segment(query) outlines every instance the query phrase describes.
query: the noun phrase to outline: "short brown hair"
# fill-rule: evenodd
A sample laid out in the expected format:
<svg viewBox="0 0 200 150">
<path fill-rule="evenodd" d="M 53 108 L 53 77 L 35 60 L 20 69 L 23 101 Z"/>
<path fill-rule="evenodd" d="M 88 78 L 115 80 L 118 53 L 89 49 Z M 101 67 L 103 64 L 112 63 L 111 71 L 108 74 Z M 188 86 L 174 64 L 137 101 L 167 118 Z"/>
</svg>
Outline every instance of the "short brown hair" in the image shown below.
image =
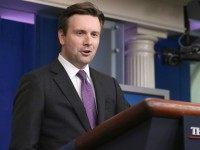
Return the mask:
<svg viewBox="0 0 200 150">
<path fill-rule="evenodd" d="M 58 24 L 58 30 L 63 30 L 63 31 L 65 34 L 68 28 L 68 19 L 72 16 L 76 14 L 89 15 L 93 16 L 98 17 L 98 18 L 100 22 L 101 26 L 103 26 L 105 20 L 104 15 L 99 9 L 95 7 L 95 5 L 89 2 L 85 2 L 81 3 L 77 3 L 68 7 L 65 11 L 63 11 L 59 17 Z"/>
</svg>

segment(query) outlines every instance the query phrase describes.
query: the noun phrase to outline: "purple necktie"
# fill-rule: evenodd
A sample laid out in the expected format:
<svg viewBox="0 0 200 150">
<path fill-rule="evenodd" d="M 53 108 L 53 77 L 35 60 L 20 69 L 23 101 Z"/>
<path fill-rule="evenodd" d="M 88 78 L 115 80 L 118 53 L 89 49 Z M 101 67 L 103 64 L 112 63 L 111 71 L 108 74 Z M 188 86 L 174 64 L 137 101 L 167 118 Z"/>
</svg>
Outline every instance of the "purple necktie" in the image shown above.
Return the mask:
<svg viewBox="0 0 200 150">
<path fill-rule="evenodd" d="M 93 90 L 91 85 L 87 80 L 87 76 L 85 71 L 83 70 L 79 70 L 79 73 L 78 71 L 77 76 L 80 78 L 81 82 L 81 91 L 82 101 L 84 105 L 86 112 L 87 116 L 89 120 L 90 125 L 92 129 L 96 126 L 96 109 L 94 95 Z"/>
</svg>

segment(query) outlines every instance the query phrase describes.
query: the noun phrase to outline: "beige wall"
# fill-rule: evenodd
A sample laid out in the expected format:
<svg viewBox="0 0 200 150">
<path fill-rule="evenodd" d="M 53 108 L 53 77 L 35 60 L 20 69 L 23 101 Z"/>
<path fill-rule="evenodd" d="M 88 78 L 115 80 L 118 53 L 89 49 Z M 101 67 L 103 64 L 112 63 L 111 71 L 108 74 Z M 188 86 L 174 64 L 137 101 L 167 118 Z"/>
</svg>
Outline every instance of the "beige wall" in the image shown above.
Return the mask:
<svg viewBox="0 0 200 150">
<path fill-rule="evenodd" d="M 183 10 L 183 5 L 184 1 L 182 0 L 88 0 L 94 3 L 104 12 L 106 16 L 112 18 L 131 22 L 136 23 L 140 25 L 145 26 L 161 29 L 167 30 L 171 31 L 182 32 L 184 31 Z M 73 4 L 73 3 L 85 1 L 86 0 L 24 0 L 27 1 L 49 5 L 57 7 L 64 8 L 69 5 Z"/>
</svg>

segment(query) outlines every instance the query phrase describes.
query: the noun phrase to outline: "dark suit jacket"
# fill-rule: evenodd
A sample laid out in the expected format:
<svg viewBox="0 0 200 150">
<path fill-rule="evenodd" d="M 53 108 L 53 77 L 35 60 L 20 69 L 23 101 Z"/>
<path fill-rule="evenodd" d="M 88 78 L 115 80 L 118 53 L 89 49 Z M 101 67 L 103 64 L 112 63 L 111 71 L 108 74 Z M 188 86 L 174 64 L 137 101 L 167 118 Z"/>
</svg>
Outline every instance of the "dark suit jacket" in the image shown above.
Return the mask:
<svg viewBox="0 0 200 150">
<path fill-rule="evenodd" d="M 21 150 L 30 150 L 34 149 L 51 150 L 55 150 L 81 134 L 91 129 L 86 114 L 84 107 L 69 77 L 63 67 L 57 59 L 52 64 L 35 71 L 29 73 L 23 77 L 17 94 L 15 99 L 13 116 L 12 137 L 10 149 Z M 123 110 L 129 106 L 123 98 L 120 87 L 119 86 L 115 79 L 94 70 L 90 68 L 91 77 L 94 85 L 96 97 L 98 113 L 98 124 Z"/>
</svg>

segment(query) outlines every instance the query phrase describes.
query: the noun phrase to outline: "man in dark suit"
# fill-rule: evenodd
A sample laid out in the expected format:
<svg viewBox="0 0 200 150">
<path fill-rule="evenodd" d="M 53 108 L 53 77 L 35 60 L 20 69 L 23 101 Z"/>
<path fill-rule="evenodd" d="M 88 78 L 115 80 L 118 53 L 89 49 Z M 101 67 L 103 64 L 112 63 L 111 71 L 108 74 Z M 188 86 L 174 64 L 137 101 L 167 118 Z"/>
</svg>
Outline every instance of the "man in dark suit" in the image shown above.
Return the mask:
<svg viewBox="0 0 200 150">
<path fill-rule="evenodd" d="M 79 135 L 92 129 L 105 120 L 125 109 L 129 106 L 123 98 L 121 90 L 116 80 L 89 67 L 89 64 L 95 55 L 99 44 L 100 34 L 104 21 L 104 14 L 92 4 L 87 2 L 72 5 L 63 12 L 59 19 L 58 39 L 61 45 L 61 51 L 57 59 L 50 64 L 44 67 L 26 74 L 22 79 L 14 104 L 12 135 L 10 149 L 23 150 L 31 150 L 35 149 L 50 150 L 56 150 L 75 138 Z M 83 81 L 80 72 L 81 72 L 85 75 L 85 79 Z M 83 92 L 86 86 L 86 92 Z M 91 94 L 87 97 L 89 92 Z"/>
</svg>

